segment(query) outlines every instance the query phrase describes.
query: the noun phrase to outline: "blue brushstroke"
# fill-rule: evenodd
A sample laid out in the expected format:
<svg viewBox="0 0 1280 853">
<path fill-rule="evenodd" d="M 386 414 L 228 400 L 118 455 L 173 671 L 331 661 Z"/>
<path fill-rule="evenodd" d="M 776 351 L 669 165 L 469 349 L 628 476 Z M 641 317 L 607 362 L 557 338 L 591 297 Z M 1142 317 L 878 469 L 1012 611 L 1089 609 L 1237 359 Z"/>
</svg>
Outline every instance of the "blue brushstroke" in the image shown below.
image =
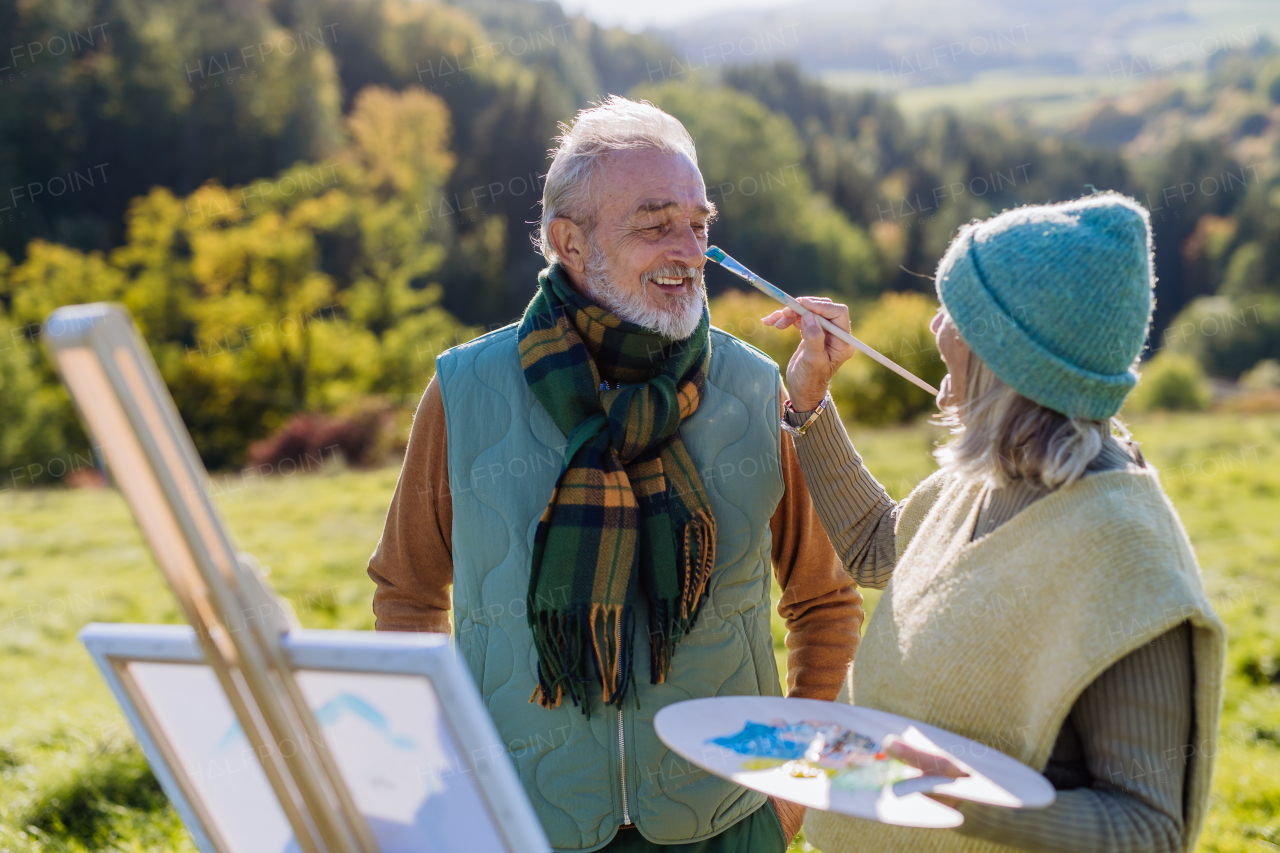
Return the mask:
<svg viewBox="0 0 1280 853">
<path fill-rule="evenodd" d="M 321 727 L 326 728 L 337 722 L 344 714 L 351 713 L 365 720 L 381 733 L 394 746 L 401 750 L 410 751 L 416 748 L 416 742 L 409 737 L 392 733 L 388 721 L 379 711 L 362 699 L 349 693 L 342 693 L 323 705 L 315 711 L 316 718 Z M 216 749 L 223 750 L 238 738 L 244 737 L 240 723 L 236 720 L 218 742 Z"/>
<path fill-rule="evenodd" d="M 812 729 L 802 734 L 784 729 L 778 726 L 748 721 L 739 733 L 709 740 L 711 743 L 728 748 L 741 755 L 787 760 L 803 759 L 811 742 Z"/>
</svg>

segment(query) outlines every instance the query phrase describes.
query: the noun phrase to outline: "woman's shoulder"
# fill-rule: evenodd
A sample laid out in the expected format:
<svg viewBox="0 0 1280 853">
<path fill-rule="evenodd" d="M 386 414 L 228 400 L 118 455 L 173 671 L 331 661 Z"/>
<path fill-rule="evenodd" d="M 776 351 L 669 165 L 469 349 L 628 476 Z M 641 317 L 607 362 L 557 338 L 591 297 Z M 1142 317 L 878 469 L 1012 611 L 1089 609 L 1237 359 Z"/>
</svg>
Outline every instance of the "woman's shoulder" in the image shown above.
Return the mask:
<svg viewBox="0 0 1280 853">
<path fill-rule="evenodd" d="M 1029 521 L 1035 520 L 1039 539 L 1078 553 L 1092 553 L 1104 562 L 1128 565 L 1153 564 L 1198 575 L 1194 552 L 1179 515 L 1160 484 L 1158 472 L 1154 469 L 1128 467 L 1089 474 L 1070 486 L 1059 490 L 1027 510 Z"/>
<path fill-rule="evenodd" d="M 1154 518 L 1178 518 L 1160 483 L 1158 470 L 1148 467 L 1131 466 L 1091 472 L 1070 486 L 1059 490 L 1059 501 L 1071 506 L 1074 513 L 1083 513 L 1111 519 L 1114 523 L 1143 524 Z"/>
<path fill-rule="evenodd" d="M 907 544 L 919 529 L 921 523 L 936 503 L 939 496 L 954 477 L 944 469 L 939 469 L 919 483 L 899 505 L 895 528 L 895 543 L 899 556 L 905 549 Z"/>
</svg>

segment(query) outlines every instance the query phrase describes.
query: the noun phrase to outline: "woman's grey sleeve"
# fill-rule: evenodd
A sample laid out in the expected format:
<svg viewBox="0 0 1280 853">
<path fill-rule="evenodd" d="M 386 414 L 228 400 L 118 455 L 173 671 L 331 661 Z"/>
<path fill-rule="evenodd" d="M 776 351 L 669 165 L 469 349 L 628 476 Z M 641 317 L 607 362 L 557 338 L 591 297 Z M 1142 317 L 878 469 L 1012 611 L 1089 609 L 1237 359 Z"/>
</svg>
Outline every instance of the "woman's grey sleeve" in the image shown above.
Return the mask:
<svg viewBox="0 0 1280 853">
<path fill-rule="evenodd" d="M 1046 809 L 1021 811 L 968 803 L 959 806 L 966 821 L 956 832 L 1036 853 L 1179 853 L 1183 848 L 1183 790 L 1192 721 L 1192 676 L 1189 628 L 1185 623 L 1119 660 L 1086 689 L 1073 707 L 1070 716 L 1080 736 L 1092 781 L 1091 787 L 1059 791 L 1056 802 Z"/>
<path fill-rule="evenodd" d="M 801 436 L 792 437 L 804 477 L 818 515 L 827 534 L 846 569 L 859 586 L 881 589 L 888 583 L 896 564 L 895 533 L 898 505 L 864 466 L 832 403 Z"/>
</svg>

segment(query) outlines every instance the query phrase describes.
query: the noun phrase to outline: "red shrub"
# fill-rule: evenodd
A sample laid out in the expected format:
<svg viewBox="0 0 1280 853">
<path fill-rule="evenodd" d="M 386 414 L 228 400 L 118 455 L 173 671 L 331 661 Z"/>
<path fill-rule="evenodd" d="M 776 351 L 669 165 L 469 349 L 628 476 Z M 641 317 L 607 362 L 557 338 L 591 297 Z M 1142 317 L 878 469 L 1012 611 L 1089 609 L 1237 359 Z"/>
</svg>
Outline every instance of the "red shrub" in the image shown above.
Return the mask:
<svg viewBox="0 0 1280 853">
<path fill-rule="evenodd" d="M 397 412 L 384 401 L 372 400 L 363 404 L 348 414 L 340 416 L 318 413 L 300 413 L 291 417 L 289 421 L 272 435 L 251 445 L 248 454 L 248 464 L 266 470 L 278 470 L 283 461 L 292 460 L 298 468 L 309 470 L 315 460 L 330 461 L 339 452 L 349 465 L 360 467 L 380 464 L 388 454 L 388 443 L 394 443 Z"/>
</svg>

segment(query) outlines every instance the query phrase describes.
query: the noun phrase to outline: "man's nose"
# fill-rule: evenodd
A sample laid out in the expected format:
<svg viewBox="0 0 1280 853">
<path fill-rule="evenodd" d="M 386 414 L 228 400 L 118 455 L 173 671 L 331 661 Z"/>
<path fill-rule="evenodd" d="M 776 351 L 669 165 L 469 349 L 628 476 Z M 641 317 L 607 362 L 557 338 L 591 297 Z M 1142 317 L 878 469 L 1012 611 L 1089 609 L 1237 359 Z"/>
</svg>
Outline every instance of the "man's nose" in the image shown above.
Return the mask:
<svg viewBox="0 0 1280 853">
<path fill-rule="evenodd" d="M 680 229 L 676 244 L 669 253 L 669 259 L 693 268 L 699 268 L 703 266 L 706 260 L 701 242 L 693 228 L 691 224 Z"/>
</svg>

